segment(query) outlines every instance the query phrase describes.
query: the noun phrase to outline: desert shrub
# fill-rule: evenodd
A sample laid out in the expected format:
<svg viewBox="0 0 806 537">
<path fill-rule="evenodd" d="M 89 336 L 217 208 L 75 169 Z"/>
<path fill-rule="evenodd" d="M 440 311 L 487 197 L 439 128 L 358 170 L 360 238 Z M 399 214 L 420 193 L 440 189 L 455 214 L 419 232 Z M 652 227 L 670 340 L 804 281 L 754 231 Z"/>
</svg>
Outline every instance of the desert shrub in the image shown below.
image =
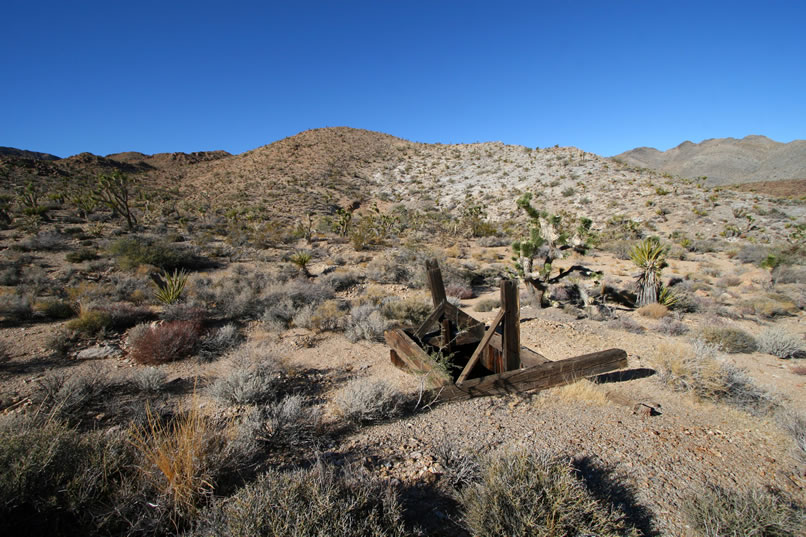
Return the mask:
<svg viewBox="0 0 806 537">
<path fill-rule="evenodd" d="M 117 509 L 128 512 L 131 508 L 117 503 L 126 500 L 125 485 L 133 460 L 131 451 L 120 435 L 98 433 L 82 434 L 75 429 L 53 419 L 43 419 L 41 414 L 35 416 L 13 414 L 0 419 L 0 532 L 7 535 L 72 535 L 117 534 L 127 527 Z"/>
<path fill-rule="evenodd" d="M 367 265 L 367 277 L 372 281 L 379 283 L 394 284 L 403 284 L 411 288 L 418 288 L 425 285 L 424 264 L 428 252 L 410 249 L 387 251 L 384 254 L 376 257 Z"/>
<path fill-rule="evenodd" d="M 444 437 L 434 443 L 434 459 L 444 468 L 444 476 L 452 488 L 458 490 L 477 481 L 481 471 L 480 461 L 478 455 L 463 448 L 460 443 L 449 437 Z"/>
<path fill-rule="evenodd" d="M 501 307 L 500 299 L 491 299 L 489 298 L 478 301 L 474 307 L 474 311 L 481 312 L 488 312 Z"/>
<path fill-rule="evenodd" d="M 103 375 L 97 373 L 77 374 L 66 376 L 56 373 L 49 374 L 38 380 L 34 399 L 44 411 L 65 420 L 70 420 L 78 418 L 82 412 L 85 412 L 88 406 L 99 399 L 111 386 L 109 379 Z"/>
<path fill-rule="evenodd" d="M 790 298 L 783 295 L 769 294 L 768 296 L 743 301 L 738 305 L 740 310 L 746 314 L 753 314 L 763 318 L 771 319 L 776 317 L 797 315 L 798 311 L 798 307 Z"/>
<path fill-rule="evenodd" d="M 339 414 L 347 420 L 356 424 L 360 424 L 392 418 L 400 412 L 402 401 L 402 394 L 394 389 L 387 383 L 381 380 L 361 379 L 354 379 L 336 393 L 333 400 Z"/>
<path fill-rule="evenodd" d="M 796 335 L 781 327 L 773 326 L 763 331 L 757 339 L 759 352 L 770 354 L 785 359 L 797 357 L 801 355 L 804 351 L 804 342 L 803 338 Z"/>
<path fill-rule="evenodd" d="M 802 510 L 781 496 L 765 490 L 753 490 L 746 492 L 737 492 L 710 485 L 696 494 L 688 496 L 683 503 L 683 512 L 698 536 L 705 537 L 751 536 L 756 537 L 797 537 L 805 528 Z"/>
<path fill-rule="evenodd" d="M 108 318 L 108 327 L 114 330 L 125 330 L 138 324 L 153 320 L 155 317 L 154 313 L 148 308 L 144 307 L 138 307 L 128 303 L 122 302 L 99 306 L 96 310 Z"/>
<path fill-rule="evenodd" d="M 154 292 L 155 296 L 160 303 L 167 305 L 175 303 L 179 301 L 181 297 L 188 280 L 188 274 L 184 271 L 175 270 L 171 273 L 166 272 L 161 275 L 154 275 L 153 280 L 155 287 Z"/>
<path fill-rule="evenodd" d="M 806 284 L 806 268 L 787 266 L 780 266 L 775 269 L 772 274 L 773 279 L 776 284 Z"/>
<path fill-rule="evenodd" d="M 419 297 L 408 297 L 404 299 L 391 297 L 383 301 L 381 308 L 382 315 L 388 319 L 408 322 L 413 325 L 418 326 L 425 320 L 432 310 L 432 304 L 428 301 Z"/>
<path fill-rule="evenodd" d="M 633 242 L 628 240 L 613 240 L 601 244 L 599 249 L 610 253 L 619 260 L 630 260 L 630 252 L 633 246 Z"/>
<path fill-rule="evenodd" d="M 638 309 L 637 311 L 641 316 L 653 319 L 660 319 L 668 315 L 669 311 L 667 307 L 661 304 L 657 303 L 648 304 Z"/>
<path fill-rule="evenodd" d="M 675 390 L 691 392 L 698 398 L 720 402 L 724 402 L 756 415 L 762 415 L 775 408 L 776 404 L 771 395 L 753 383 L 752 379 L 743 370 L 724 361 L 719 357 L 717 348 L 701 340 L 695 340 L 691 346 L 682 344 L 662 344 L 657 347 L 655 362 L 658 378 Z"/>
<path fill-rule="evenodd" d="M 219 501 L 201 515 L 190 537 L 216 537 L 222 535 L 241 537 L 264 535 L 351 537 L 401 537 L 408 535 L 402 522 L 402 509 L 392 489 L 362 473 L 360 469 L 336 470 L 320 463 L 309 469 L 285 473 L 272 469 L 228 499 Z"/>
<path fill-rule="evenodd" d="M 37 312 L 42 314 L 46 317 L 52 319 L 67 319 L 74 316 L 75 314 L 73 307 L 70 303 L 57 299 L 47 299 L 38 301 L 35 303 L 33 309 Z"/>
<path fill-rule="evenodd" d="M 294 305 L 293 300 L 289 297 L 282 297 L 275 301 L 269 303 L 264 310 L 261 319 L 262 323 L 270 330 L 277 331 L 281 331 L 288 328 L 296 313 L 296 309 Z"/>
<path fill-rule="evenodd" d="M 448 297 L 453 297 L 464 300 L 469 299 L 474 297 L 474 293 L 473 289 L 467 286 L 454 284 L 446 286 L 445 290 Z"/>
<path fill-rule="evenodd" d="M 678 336 L 684 334 L 689 330 L 687 326 L 672 316 L 662 317 L 656 326 L 657 331 L 663 334 L 673 336 Z"/>
<path fill-rule="evenodd" d="M 700 333 L 700 337 L 708 344 L 716 346 L 723 351 L 729 353 L 749 353 L 754 352 L 757 348 L 757 344 L 755 338 L 746 332 L 740 329 L 732 327 L 709 326 L 703 328 Z"/>
<path fill-rule="evenodd" d="M 736 254 L 734 258 L 742 263 L 758 265 L 770 254 L 770 249 L 768 248 L 756 245 L 749 244 L 742 247 Z"/>
<path fill-rule="evenodd" d="M 635 321 L 628 317 L 619 317 L 610 320 L 607 323 L 608 328 L 615 330 L 623 330 L 632 333 L 639 334 L 645 331 L 644 327 Z"/>
<path fill-rule="evenodd" d="M 23 242 L 24 248 L 30 250 L 56 251 L 65 249 L 70 238 L 55 231 L 43 231 L 30 238 Z"/>
<path fill-rule="evenodd" d="M 265 452 L 279 448 L 311 446 L 315 445 L 322 416 L 320 408 L 307 405 L 305 399 L 299 395 L 290 395 L 282 399 L 258 406 L 250 407 L 238 425 L 236 434 L 232 443 L 233 456 L 240 457 L 245 465 L 258 464 L 265 458 Z"/>
<path fill-rule="evenodd" d="M 111 317 L 105 312 L 97 310 L 82 309 L 77 318 L 71 320 L 66 324 L 67 328 L 79 332 L 89 335 L 94 335 L 108 327 L 111 322 Z"/>
<path fill-rule="evenodd" d="M 354 286 L 361 281 L 360 276 L 354 272 L 348 271 L 344 272 L 340 271 L 338 272 L 334 272 L 327 274 L 321 278 L 322 282 L 327 286 L 338 292 L 346 290 Z"/>
<path fill-rule="evenodd" d="M 789 413 L 783 415 L 783 425 L 785 429 L 791 436 L 794 441 L 797 452 L 797 455 L 801 462 L 806 463 L 806 416 L 796 413 Z"/>
<path fill-rule="evenodd" d="M 471 534 L 480 537 L 497 537 L 505 535 L 556 537 L 596 535 L 600 537 L 621 536 L 638 536 L 638 532 L 627 523 L 623 514 L 616 509 L 597 500 L 576 475 L 568 464 L 551 460 L 546 456 L 523 453 L 511 453 L 501 457 L 491 458 L 486 461 L 482 469 L 480 482 L 464 489 L 458 496 L 464 511 L 464 523 Z"/>
<path fill-rule="evenodd" d="M 351 309 L 349 317 L 346 322 L 345 335 L 350 341 L 355 342 L 360 340 L 377 341 L 382 341 L 384 331 L 386 327 L 386 322 L 378 307 L 371 303 L 356 306 Z"/>
<path fill-rule="evenodd" d="M 87 248 L 82 248 L 72 252 L 67 253 L 65 257 L 66 261 L 73 263 L 80 263 L 85 261 L 89 261 L 97 259 L 97 253 L 95 250 Z"/>
<path fill-rule="evenodd" d="M 340 330 L 344 325 L 346 321 L 348 305 L 346 302 L 339 300 L 327 300 L 315 308 L 312 312 L 310 318 L 310 328 L 319 331 L 331 331 Z"/>
<path fill-rule="evenodd" d="M 478 245 L 481 247 L 486 247 L 486 248 L 510 246 L 514 240 L 511 238 L 506 236 L 490 235 L 491 236 L 482 237 L 478 239 Z"/>
<path fill-rule="evenodd" d="M 739 286 L 741 284 L 741 280 L 739 277 L 731 276 L 726 276 L 721 278 L 717 281 L 715 285 L 722 288 L 733 287 Z"/>
<path fill-rule="evenodd" d="M 243 339 L 236 325 L 232 323 L 228 323 L 206 334 L 202 339 L 200 344 L 199 353 L 200 358 L 208 361 L 213 359 L 240 345 Z"/>
<path fill-rule="evenodd" d="M 147 368 L 136 371 L 133 377 L 133 382 L 140 391 L 150 394 L 155 394 L 160 392 L 165 388 L 166 374 L 161 370 L 154 367 L 147 367 Z"/>
<path fill-rule="evenodd" d="M 229 371 L 214 381 L 210 389 L 211 394 L 224 404 L 245 405 L 256 405 L 277 399 L 281 377 L 282 367 L 277 359 L 263 352 L 256 346 L 240 347 L 231 358 Z"/>
<path fill-rule="evenodd" d="M 125 270 L 131 270 L 143 265 L 151 265 L 166 271 L 181 270 L 179 269 L 195 270 L 209 266 L 209 261 L 205 260 L 186 248 L 180 247 L 166 243 L 141 237 L 130 237 L 117 240 L 109 246 L 109 251 L 117 260 L 120 267 Z"/>
<path fill-rule="evenodd" d="M 142 364 L 159 364 L 179 360 L 192 355 L 201 336 L 202 331 L 200 323 L 192 321 L 170 321 L 150 327 L 131 344 L 130 357 L 136 362 Z"/>
</svg>

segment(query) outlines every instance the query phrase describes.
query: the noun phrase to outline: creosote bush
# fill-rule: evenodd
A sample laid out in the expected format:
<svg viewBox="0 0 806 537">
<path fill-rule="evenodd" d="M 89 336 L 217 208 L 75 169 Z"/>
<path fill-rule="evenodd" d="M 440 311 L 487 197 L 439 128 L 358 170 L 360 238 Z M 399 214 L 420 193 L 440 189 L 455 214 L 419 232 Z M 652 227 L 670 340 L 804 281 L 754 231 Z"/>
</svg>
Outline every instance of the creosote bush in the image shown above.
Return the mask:
<svg viewBox="0 0 806 537">
<path fill-rule="evenodd" d="M 786 499 L 774 493 L 761 490 L 754 490 L 742 493 L 723 489 L 718 487 L 709 487 L 687 498 L 683 504 L 683 512 L 699 537 L 730 537 L 734 536 L 759 537 L 795 537 L 801 535 L 806 528 L 803 510 Z"/>
<path fill-rule="evenodd" d="M 599 537 L 638 536 L 639 532 L 627 523 L 623 514 L 616 509 L 597 500 L 580 479 L 576 477 L 568 464 L 550 460 L 548 456 L 519 452 L 488 459 L 482 467 L 481 481 L 463 489 L 458 496 L 464 511 L 464 523 L 471 534 L 476 537 L 522 536 L 545 537 L 581 537 L 595 535 Z"/>
</svg>

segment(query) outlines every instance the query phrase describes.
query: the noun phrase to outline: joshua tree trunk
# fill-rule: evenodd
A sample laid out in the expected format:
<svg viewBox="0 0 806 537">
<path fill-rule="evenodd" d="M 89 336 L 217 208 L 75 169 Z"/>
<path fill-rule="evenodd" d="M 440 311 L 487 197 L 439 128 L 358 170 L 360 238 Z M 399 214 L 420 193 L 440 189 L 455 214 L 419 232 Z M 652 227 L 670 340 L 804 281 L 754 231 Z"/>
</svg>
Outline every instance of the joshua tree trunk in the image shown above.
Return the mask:
<svg viewBox="0 0 806 537">
<path fill-rule="evenodd" d="M 646 271 L 638 279 L 637 283 L 638 291 L 638 295 L 636 301 L 636 307 L 641 307 L 650 304 L 657 303 L 658 299 L 658 295 L 660 288 L 660 282 L 657 275 L 654 271 Z"/>
</svg>

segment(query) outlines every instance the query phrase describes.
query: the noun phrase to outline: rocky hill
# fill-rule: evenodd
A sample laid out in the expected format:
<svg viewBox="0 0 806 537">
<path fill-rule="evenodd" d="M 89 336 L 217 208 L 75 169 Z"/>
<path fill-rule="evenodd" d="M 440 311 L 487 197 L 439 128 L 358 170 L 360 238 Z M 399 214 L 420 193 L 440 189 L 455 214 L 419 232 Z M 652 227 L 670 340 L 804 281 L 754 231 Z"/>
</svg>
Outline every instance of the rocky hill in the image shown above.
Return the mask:
<svg viewBox="0 0 806 537">
<path fill-rule="evenodd" d="M 706 185 L 712 186 L 753 182 L 801 179 L 806 178 L 806 140 L 796 140 L 789 143 L 780 143 L 763 136 L 751 135 L 742 139 L 728 138 L 709 139 L 697 144 L 686 141 L 676 147 L 663 152 L 649 147 L 641 147 L 622 153 L 614 158 L 630 165 L 653 169 L 684 177 L 707 177 Z"/>
</svg>

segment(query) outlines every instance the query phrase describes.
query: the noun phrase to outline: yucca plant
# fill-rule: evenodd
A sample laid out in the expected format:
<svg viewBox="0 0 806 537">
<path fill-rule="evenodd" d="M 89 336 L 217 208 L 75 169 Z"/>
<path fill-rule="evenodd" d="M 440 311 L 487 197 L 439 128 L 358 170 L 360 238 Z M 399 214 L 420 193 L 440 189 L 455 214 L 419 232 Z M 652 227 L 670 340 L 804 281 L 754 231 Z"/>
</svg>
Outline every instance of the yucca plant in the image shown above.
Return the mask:
<svg viewBox="0 0 806 537">
<path fill-rule="evenodd" d="M 661 244 L 659 239 L 655 237 L 650 237 L 633 246 L 629 254 L 631 259 L 642 271 L 637 278 L 638 294 L 635 307 L 641 307 L 648 304 L 657 303 L 662 289 L 661 275 L 662 269 L 666 267 L 666 247 Z"/>
<path fill-rule="evenodd" d="M 180 299 L 187 282 L 188 274 L 183 270 L 174 270 L 173 274 L 165 272 L 161 275 L 152 275 L 153 282 L 156 288 L 155 293 L 156 298 L 162 303 L 167 305 L 175 303 Z"/>
<path fill-rule="evenodd" d="M 292 263 L 297 266 L 306 277 L 311 276 L 307 268 L 312 258 L 311 254 L 307 252 L 302 252 L 300 251 L 295 253 L 289 258 Z"/>
</svg>

